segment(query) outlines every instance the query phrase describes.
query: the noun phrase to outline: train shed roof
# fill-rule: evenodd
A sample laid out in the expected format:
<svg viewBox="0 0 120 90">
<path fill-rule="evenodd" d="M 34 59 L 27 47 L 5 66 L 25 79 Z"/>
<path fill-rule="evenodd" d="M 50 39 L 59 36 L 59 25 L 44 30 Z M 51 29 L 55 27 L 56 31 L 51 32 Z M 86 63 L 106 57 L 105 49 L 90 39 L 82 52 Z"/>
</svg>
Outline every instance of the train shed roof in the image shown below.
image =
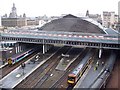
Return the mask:
<svg viewBox="0 0 120 90">
<path fill-rule="evenodd" d="M 61 18 L 57 19 L 54 20 L 46 24 L 40 28 L 40 30 L 51 31 L 59 31 L 74 32 L 88 33 L 92 33 L 105 34 L 103 30 L 104 29 L 102 29 L 93 23 L 90 22 L 82 18 L 75 16 L 74 16 L 70 14 L 67 15 Z"/>
</svg>

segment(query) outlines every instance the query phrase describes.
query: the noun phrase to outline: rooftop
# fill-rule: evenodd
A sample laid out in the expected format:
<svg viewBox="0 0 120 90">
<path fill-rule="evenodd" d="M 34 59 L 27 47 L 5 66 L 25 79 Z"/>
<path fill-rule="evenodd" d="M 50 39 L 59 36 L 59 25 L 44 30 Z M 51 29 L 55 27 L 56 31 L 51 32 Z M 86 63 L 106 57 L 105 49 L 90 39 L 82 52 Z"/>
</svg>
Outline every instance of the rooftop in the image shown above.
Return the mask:
<svg viewBox="0 0 120 90">
<path fill-rule="evenodd" d="M 51 31 L 61 31 L 74 32 L 89 33 L 95 33 L 102 34 L 100 33 L 104 34 L 103 30 L 98 26 L 82 18 L 75 16 L 74 16 L 70 14 L 67 15 L 63 17 L 52 21 L 46 24 L 40 28 L 40 30 Z"/>
</svg>

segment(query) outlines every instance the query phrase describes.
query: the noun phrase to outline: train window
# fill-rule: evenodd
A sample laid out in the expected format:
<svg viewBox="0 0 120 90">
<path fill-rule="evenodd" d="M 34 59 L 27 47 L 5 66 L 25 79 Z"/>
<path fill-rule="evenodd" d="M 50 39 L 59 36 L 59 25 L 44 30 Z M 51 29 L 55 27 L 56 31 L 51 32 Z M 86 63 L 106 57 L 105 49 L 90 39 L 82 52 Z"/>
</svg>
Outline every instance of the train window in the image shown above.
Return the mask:
<svg viewBox="0 0 120 90">
<path fill-rule="evenodd" d="M 17 60 L 12 60 L 12 62 L 15 62 Z"/>
<path fill-rule="evenodd" d="M 70 81 L 74 81 L 75 79 L 75 77 L 68 77 L 69 82 Z"/>
</svg>

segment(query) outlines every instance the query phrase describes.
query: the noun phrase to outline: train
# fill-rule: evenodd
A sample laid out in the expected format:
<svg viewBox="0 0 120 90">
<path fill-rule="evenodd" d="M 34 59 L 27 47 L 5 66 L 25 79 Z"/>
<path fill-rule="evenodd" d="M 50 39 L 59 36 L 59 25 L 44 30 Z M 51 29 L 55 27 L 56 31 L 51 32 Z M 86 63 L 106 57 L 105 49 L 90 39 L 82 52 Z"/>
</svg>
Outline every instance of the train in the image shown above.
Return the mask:
<svg viewBox="0 0 120 90">
<path fill-rule="evenodd" d="M 116 54 L 113 52 L 111 52 L 111 54 L 107 63 L 104 68 L 102 73 L 97 79 L 89 88 L 97 88 L 95 89 L 101 88 L 106 81 L 110 75 L 112 71 L 114 64 L 116 60 Z"/>
<path fill-rule="evenodd" d="M 29 49 L 23 52 L 16 54 L 9 58 L 8 57 L 7 63 L 8 61 L 8 65 L 12 65 L 20 61 L 24 58 L 28 56 L 37 50 L 33 48 L 34 49 Z"/>
<path fill-rule="evenodd" d="M 103 72 L 95 82 L 90 88 L 95 88 L 96 89 L 101 88 L 104 83 L 107 79 L 109 77 L 110 73 L 108 69 L 105 69 Z"/>
<path fill-rule="evenodd" d="M 68 78 L 67 82 L 69 86 L 74 86 L 81 77 L 87 68 L 88 66 L 92 61 L 91 55 L 92 57 L 92 52 L 88 52 L 87 54 L 83 59 L 73 71 L 68 74 Z"/>
</svg>

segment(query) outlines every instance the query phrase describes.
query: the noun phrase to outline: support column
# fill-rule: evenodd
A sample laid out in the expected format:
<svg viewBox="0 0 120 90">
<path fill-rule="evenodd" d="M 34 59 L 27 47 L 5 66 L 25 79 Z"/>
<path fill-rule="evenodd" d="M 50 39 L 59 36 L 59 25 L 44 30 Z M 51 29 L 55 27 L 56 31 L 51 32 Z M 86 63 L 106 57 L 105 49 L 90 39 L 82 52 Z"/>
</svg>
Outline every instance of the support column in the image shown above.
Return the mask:
<svg viewBox="0 0 120 90">
<path fill-rule="evenodd" d="M 101 42 L 100 44 L 99 54 L 99 58 L 101 58 L 102 53 Z"/>
<path fill-rule="evenodd" d="M 3 43 L 3 48 L 6 48 L 5 43 Z"/>
<path fill-rule="evenodd" d="M 23 50 L 22 47 L 23 49 L 23 45 L 22 44 L 20 49 L 22 53 Z"/>
<path fill-rule="evenodd" d="M 19 47 L 20 53 L 21 51 L 21 44 Z"/>
<path fill-rule="evenodd" d="M 18 46 L 19 46 L 19 52 L 20 52 L 24 51 L 22 50 L 23 46 L 20 42 Z"/>
<path fill-rule="evenodd" d="M 45 54 L 45 50 L 44 39 L 43 40 L 43 54 Z"/>
<path fill-rule="evenodd" d="M 15 47 L 15 53 L 17 53 L 17 47 Z"/>
<path fill-rule="evenodd" d="M 47 52 L 47 45 L 45 45 L 45 52 Z"/>
<path fill-rule="evenodd" d="M 43 44 L 43 54 L 45 54 L 45 52 L 46 52 L 53 46 L 49 45 Z"/>
<path fill-rule="evenodd" d="M 47 52 L 47 45 L 45 45 L 45 52 Z"/>
<path fill-rule="evenodd" d="M 45 52 L 49 51 L 48 50 L 48 45 L 45 45 Z"/>
<path fill-rule="evenodd" d="M 50 45 L 48 45 L 48 51 L 50 49 Z"/>
<path fill-rule="evenodd" d="M 99 58 L 101 58 L 102 53 L 102 49 L 99 49 Z"/>
<path fill-rule="evenodd" d="M 46 45 L 47 51 L 46 52 L 50 49 L 50 45 Z"/>
<path fill-rule="evenodd" d="M 25 45 L 23 44 L 21 44 L 21 50 L 22 52 L 25 48 Z"/>
<path fill-rule="evenodd" d="M 15 52 L 18 53 L 19 52 L 18 47 L 19 46 L 17 42 L 15 45 Z"/>
<path fill-rule="evenodd" d="M 20 47 L 18 43 L 18 52 L 20 52 Z"/>
<path fill-rule="evenodd" d="M 2 42 L 1 47 L 4 48 L 4 44 Z"/>
<path fill-rule="evenodd" d="M 18 49 L 18 45 L 17 48 L 17 54 L 19 52 Z"/>
<path fill-rule="evenodd" d="M 45 54 L 45 45 L 43 43 L 43 54 Z"/>
</svg>

